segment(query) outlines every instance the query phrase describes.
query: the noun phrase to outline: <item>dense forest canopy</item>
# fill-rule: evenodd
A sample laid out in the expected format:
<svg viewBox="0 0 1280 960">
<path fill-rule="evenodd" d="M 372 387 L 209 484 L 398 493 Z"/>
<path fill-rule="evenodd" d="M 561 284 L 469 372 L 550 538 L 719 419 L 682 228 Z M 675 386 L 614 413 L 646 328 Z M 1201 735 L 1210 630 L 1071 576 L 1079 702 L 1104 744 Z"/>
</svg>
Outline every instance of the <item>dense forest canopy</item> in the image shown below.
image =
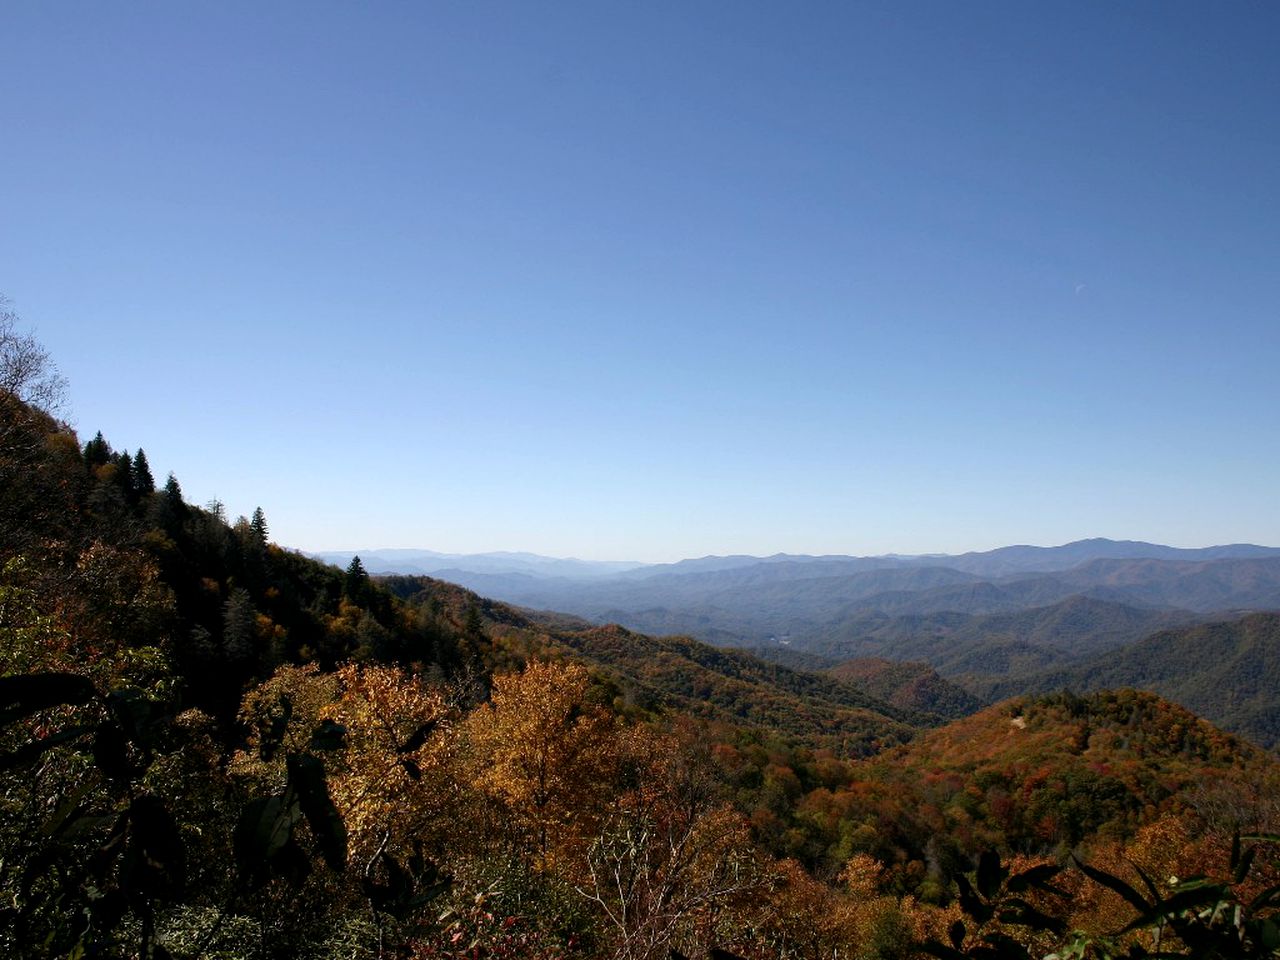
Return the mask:
<svg viewBox="0 0 1280 960">
<path fill-rule="evenodd" d="M 85 440 L 55 417 L 61 385 L 47 357 L 4 316 L 0 340 L 0 950 L 13 957 L 275 957 L 788 958 L 1173 954 L 1274 955 L 1280 862 L 1262 835 L 1280 829 L 1280 768 L 1272 756 L 1152 694 L 1126 690 L 1013 699 L 968 716 L 977 703 L 927 671 L 864 663 L 821 676 L 678 637 L 661 638 L 521 611 L 430 577 L 371 578 L 357 557 L 340 570 L 271 543 L 267 512 L 229 519 L 220 504 L 188 504 L 175 475 L 159 482 L 141 446 L 122 450 L 100 432 Z"/>
</svg>

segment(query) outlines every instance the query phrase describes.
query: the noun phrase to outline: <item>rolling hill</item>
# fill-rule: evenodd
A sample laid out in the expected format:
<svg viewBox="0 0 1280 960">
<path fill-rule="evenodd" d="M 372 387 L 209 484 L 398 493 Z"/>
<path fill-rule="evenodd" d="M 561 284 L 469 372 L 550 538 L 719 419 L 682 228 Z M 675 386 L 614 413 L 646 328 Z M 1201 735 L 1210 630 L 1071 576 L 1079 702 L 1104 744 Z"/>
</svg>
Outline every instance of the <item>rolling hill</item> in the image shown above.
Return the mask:
<svg viewBox="0 0 1280 960">
<path fill-rule="evenodd" d="M 1200 624 L 1182 629 L 1160 631 L 1125 648 L 1093 656 L 1086 661 L 1023 680 L 1005 679 L 980 687 L 988 696 L 999 697 L 1018 691 L 1046 691 L 1066 688 L 1082 692 L 1119 687 L 1132 687 L 1153 691 L 1264 747 L 1280 746 L 1280 614 L 1260 613 L 1231 621 Z"/>
<path fill-rule="evenodd" d="M 1143 609 L 1077 595 L 1053 604 L 1007 613 L 976 615 L 945 611 L 924 615 L 889 616 L 875 613 L 859 615 L 831 626 L 827 632 L 803 645 L 806 650 L 836 658 L 871 656 L 927 661 L 944 675 L 980 674 L 1021 675 L 1137 640 L 1165 627 L 1185 625 L 1198 619 L 1188 612 Z"/>
<path fill-rule="evenodd" d="M 828 675 L 854 685 L 900 709 L 933 714 L 954 719 L 973 713 L 982 706 L 982 702 L 963 688 L 944 679 L 927 663 L 919 662 L 894 661 L 878 658 L 863 658 L 843 662 L 826 670 Z"/>
<path fill-rule="evenodd" d="M 997 842 L 1028 852 L 1070 848 L 1098 831 L 1129 829 L 1187 803 L 1189 796 L 1238 789 L 1265 794 L 1280 787 L 1280 764 L 1269 754 L 1216 727 L 1178 705 L 1149 692 L 1121 689 L 1080 696 L 1068 693 L 1015 698 L 923 734 L 910 743 L 864 762 L 858 774 L 870 783 L 868 807 L 892 807 L 896 830 L 906 834 L 906 845 L 922 849 L 949 824 L 964 823 L 963 840 L 973 850 Z M 872 843 L 885 844 L 883 837 L 869 838 Z"/>
</svg>

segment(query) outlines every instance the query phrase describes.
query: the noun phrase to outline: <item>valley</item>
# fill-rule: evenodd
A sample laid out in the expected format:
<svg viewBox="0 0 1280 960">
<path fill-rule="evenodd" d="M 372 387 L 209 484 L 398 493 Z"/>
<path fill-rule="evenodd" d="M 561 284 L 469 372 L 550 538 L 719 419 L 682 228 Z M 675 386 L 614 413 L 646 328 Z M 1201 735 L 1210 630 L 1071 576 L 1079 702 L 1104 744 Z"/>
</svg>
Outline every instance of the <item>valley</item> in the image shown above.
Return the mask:
<svg viewBox="0 0 1280 960">
<path fill-rule="evenodd" d="M 1190 662 L 1185 651 L 1198 647 L 1192 638 L 1218 631 L 1229 636 L 1251 611 L 1280 610 L 1280 549 L 1242 544 L 1185 550 L 1152 543 L 1092 539 L 1050 548 L 1017 546 L 954 556 L 828 557 L 712 557 L 659 565 L 599 564 L 522 555 L 446 556 L 434 576 L 525 608 L 561 611 L 598 625 L 615 624 L 639 634 L 689 637 L 810 673 L 869 658 L 926 666 L 957 687 L 951 702 L 974 705 L 1020 694 L 1069 688 L 1082 692 L 1123 684 L 1155 690 L 1268 747 L 1276 742 L 1276 722 L 1265 706 L 1280 687 L 1270 676 L 1274 659 L 1265 644 L 1200 647 L 1231 666 L 1221 671 Z M 399 554 L 373 552 L 379 566 L 393 573 Z M 431 566 L 428 553 L 405 551 L 415 564 Z M 589 569 L 591 573 L 565 576 L 566 565 Z"/>
</svg>

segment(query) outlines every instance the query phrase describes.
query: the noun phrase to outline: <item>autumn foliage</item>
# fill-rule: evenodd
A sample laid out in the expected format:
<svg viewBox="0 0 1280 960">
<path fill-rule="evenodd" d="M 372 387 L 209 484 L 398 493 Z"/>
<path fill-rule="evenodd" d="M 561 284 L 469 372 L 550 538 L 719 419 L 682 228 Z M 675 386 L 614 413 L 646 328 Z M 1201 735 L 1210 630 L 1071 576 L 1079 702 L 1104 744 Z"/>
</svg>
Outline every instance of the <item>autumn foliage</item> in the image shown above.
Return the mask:
<svg viewBox="0 0 1280 960">
<path fill-rule="evenodd" d="M 157 488 L 144 455 L 114 450 L 100 435 L 82 447 L 70 428 L 0 392 L 0 954 L 18 957 L 333 958 L 823 958 L 1022 955 L 1115 956 L 1235 943 L 1241 956 L 1269 955 L 1280 867 L 1267 841 L 1238 839 L 1280 828 L 1280 769 L 1273 758 L 1158 697 L 1130 690 L 1009 701 L 934 730 L 860 690 L 687 641 L 542 620 L 424 577 L 377 582 L 355 564 L 344 573 L 268 543 L 264 513 L 229 523 L 219 504 L 188 505 L 175 478 Z"/>
</svg>

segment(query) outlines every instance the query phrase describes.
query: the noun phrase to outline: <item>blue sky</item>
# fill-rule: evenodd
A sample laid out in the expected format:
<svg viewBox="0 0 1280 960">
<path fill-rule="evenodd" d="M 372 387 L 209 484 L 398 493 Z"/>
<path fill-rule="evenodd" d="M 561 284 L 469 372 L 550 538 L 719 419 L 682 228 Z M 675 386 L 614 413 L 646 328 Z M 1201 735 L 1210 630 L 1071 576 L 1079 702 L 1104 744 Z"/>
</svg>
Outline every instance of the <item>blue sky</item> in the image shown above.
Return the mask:
<svg viewBox="0 0 1280 960">
<path fill-rule="evenodd" d="M 52 351 L 71 384 L 71 417 L 85 438 L 100 428 L 117 448 L 144 446 L 157 473 L 176 472 L 190 500 L 222 499 L 233 516 L 263 506 L 275 540 L 304 549 L 408 546 L 656 560 L 711 553 L 951 551 L 1102 535 L 1193 545 L 1245 540 L 1280 544 L 1280 385 L 1280 7 L 1263 3 L 617 3 L 6 4 L 1 10 L 0 290 Z"/>
</svg>

